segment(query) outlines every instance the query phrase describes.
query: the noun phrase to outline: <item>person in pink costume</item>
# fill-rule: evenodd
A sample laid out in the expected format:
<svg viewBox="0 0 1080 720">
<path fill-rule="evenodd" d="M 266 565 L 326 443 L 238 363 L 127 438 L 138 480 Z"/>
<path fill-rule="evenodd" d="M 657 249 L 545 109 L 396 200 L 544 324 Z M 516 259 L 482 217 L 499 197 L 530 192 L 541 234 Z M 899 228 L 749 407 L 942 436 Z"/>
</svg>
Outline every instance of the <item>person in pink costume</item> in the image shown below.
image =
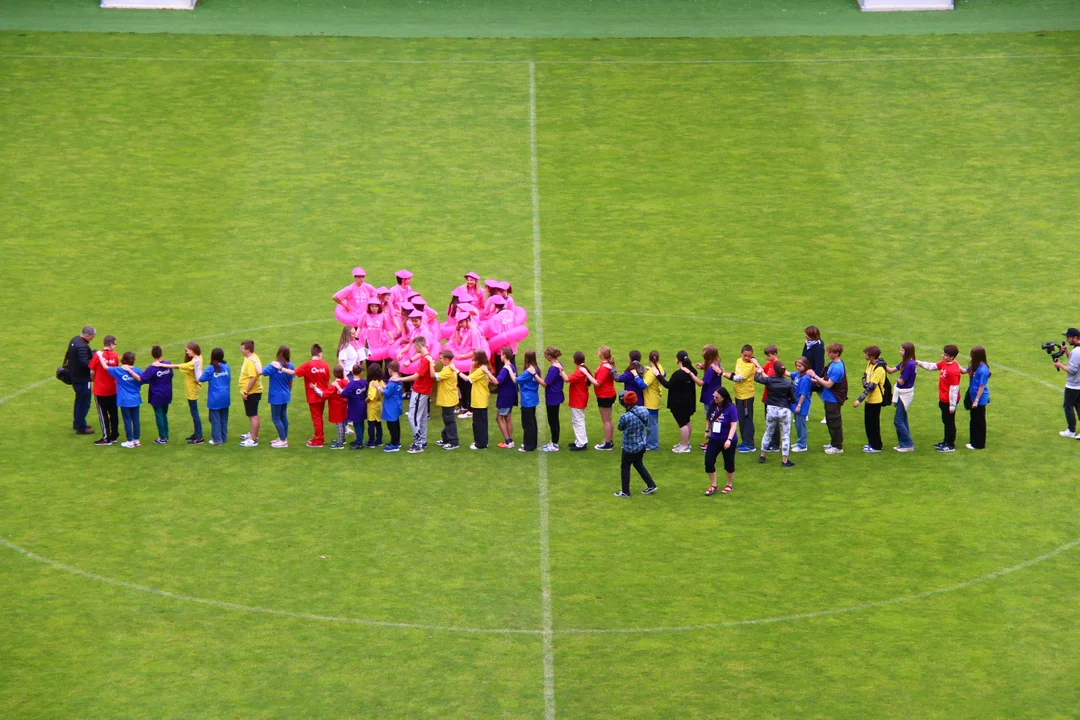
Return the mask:
<svg viewBox="0 0 1080 720">
<path fill-rule="evenodd" d="M 479 284 L 480 278 L 477 273 L 471 271 L 464 274 L 465 284 L 458 286 L 454 292 L 464 294 L 463 301 L 469 302 L 475 306 L 479 307 L 483 307 L 485 300 L 484 293 Z"/>
<path fill-rule="evenodd" d="M 496 308 L 502 308 L 489 318 L 486 326 L 487 330 L 485 334 L 488 339 L 490 350 L 494 353 L 499 351 L 505 347 L 509 347 L 516 356 L 518 344 L 528 335 L 528 328 L 517 324 L 512 310 L 505 309 L 505 300 L 497 295 L 493 300 Z"/>
<path fill-rule="evenodd" d="M 437 354 L 441 347 L 435 336 L 424 323 L 424 313 L 419 310 L 413 310 L 410 314 L 405 336 L 394 345 L 394 359 L 399 361 L 402 374 L 411 374 L 416 372 L 421 356 L 415 349 L 412 343 L 416 337 L 423 337 L 426 341 L 429 354 L 433 352 Z"/>
<path fill-rule="evenodd" d="M 393 329 L 393 325 L 386 313 L 382 312 L 380 303 L 376 300 L 368 302 L 367 311 L 362 317 L 358 328 L 357 343 L 368 348 L 370 352 L 368 359 L 374 361 L 381 361 L 389 358 L 391 353 L 391 333 Z"/>
<path fill-rule="evenodd" d="M 422 296 L 417 295 L 412 297 L 411 302 L 415 310 L 422 312 L 424 316 L 424 324 L 432 334 L 433 337 L 437 337 L 439 330 L 438 312 L 429 306 Z M 428 349 L 432 347 L 429 341 Z"/>
<path fill-rule="evenodd" d="M 399 310 L 401 305 L 408 300 L 409 295 L 413 292 L 411 285 L 411 279 L 414 275 L 410 271 L 402 269 L 395 273 L 396 285 L 390 291 L 390 299 L 391 305 L 395 310 Z"/>
<path fill-rule="evenodd" d="M 484 281 L 484 287 L 487 294 L 486 298 L 476 306 L 479 311 L 481 320 L 487 318 L 488 303 L 492 297 L 498 294 L 496 288 L 500 281 L 490 278 Z"/>
<path fill-rule="evenodd" d="M 475 326 L 469 313 L 460 309 L 455 318 L 457 324 L 454 332 L 446 343 L 446 347 L 454 353 L 454 365 L 462 372 L 466 372 L 465 368 L 471 368 L 473 353 L 479 349 L 489 355 L 489 346 L 479 329 Z"/>
<path fill-rule="evenodd" d="M 354 282 L 337 292 L 332 297 L 337 306 L 335 310 L 335 317 L 344 324 L 355 326 L 364 310 L 368 300 L 375 297 L 375 288 L 366 282 L 366 271 L 361 267 L 355 267 L 353 271 Z"/>
<path fill-rule="evenodd" d="M 383 312 L 389 312 L 391 308 L 391 293 L 390 289 L 384 286 L 380 286 L 375 289 L 375 294 Z"/>
</svg>

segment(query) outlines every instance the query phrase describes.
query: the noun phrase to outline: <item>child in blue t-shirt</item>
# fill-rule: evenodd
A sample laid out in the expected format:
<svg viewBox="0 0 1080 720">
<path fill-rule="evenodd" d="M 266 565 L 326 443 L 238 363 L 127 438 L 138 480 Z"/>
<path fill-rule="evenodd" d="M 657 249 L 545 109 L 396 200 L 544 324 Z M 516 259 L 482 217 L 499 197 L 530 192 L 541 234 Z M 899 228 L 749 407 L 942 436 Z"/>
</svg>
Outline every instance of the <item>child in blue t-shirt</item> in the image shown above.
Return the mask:
<svg viewBox="0 0 1080 720">
<path fill-rule="evenodd" d="M 383 452 L 398 452 L 400 448 L 400 417 L 402 413 L 402 389 L 399 371 L 400 367 L 398 361 L 391 361 L 388 365 L 389 376 L 383 394 L 383 403 L 381 420 L 386 423 L 390 438 L 390 442 L 383 448 Z"/>
<path fill-rule="evenodd" d="M 224 360 L 224 351 L 220 348 L 213 348 L 211 355 L 211 363 L 204 370 L 199 379 L 201 383 L 208 383 L 208 395 L 207 404 L 212 431 L 211 445 L 223 445 L 227 440 L 228 416 L 230 404 L 231 378 L 230 369 Z"/>
<path fill-rule="evenodd" d="M 350 449 L 359 450 L 363 448 L 364 424 L 367 413 L 367 399 L 368 383 L 363 377 L 363 368 L 358 363 L 351 367 L 350 380 L 341 393 L 347 402 L 347 420 L 352 423 L 357 439 L 349 445 Z"/>
<path fill-rule="evenodd" d="M 278 433 L 278 438 L 270 442 L 271 448 L 288 448 L 287 442 L 289 423 L 287 415 L 287 408 L 291 398 L 291 392 L 295 374 L 288 371 L 296 370 L 291 361 L 291 351 L 289 345 L 282 345 L 278 348 L 275 361 L 263 367 L 262 374 L 269 377 L 269 389 L 268 400 L 271 407 L 272 421 Z"/>
<path fill-rule="evenodd" d="M 797 373 L 792 377 L 794 401 L 791 407 L 797 433 L 797 442 L 792 446 L 791 452 L 807 452 L 808 434 L 807 426 L 812 396 L 813 383 L 808 373 L 810 362 L 806 356 L 800 356 L 796 361 L 796 367 Z"/>
<path fill-rule="evenodd" d="M 122 443 L 120 447 L 129 448 L 141 447 L 140 438 L 141 433 L 139 411 L 142 401 L 141 395 L 142 375 L 143 370 L 135 366 L 136 357 L 135 353 L 128 351 L 122 356 L 120 367 L 107 367 L 109 375 L 116 379 L 117 391 L 117 405 L 121 412 L 127 441 Z"/>
</svg>

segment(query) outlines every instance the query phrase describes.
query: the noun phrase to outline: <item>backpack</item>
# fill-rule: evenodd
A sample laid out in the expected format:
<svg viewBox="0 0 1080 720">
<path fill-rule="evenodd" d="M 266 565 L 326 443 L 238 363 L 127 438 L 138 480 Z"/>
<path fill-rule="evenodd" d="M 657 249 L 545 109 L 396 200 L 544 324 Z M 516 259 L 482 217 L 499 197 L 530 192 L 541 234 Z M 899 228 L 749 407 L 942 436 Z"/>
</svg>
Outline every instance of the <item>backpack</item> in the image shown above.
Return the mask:
<svg viewBox="0 0 1080 720">
<path fill-rule="evenodd" d="M 838 360 L 844 371 L 844 375 L 840 381 L 835 382 L 831 388 L 831 392 L 836 398 L 838 404 L 843 405 L 848 400 L 848 383 L 846 373 L 846 366 L 843 362 Z"/>
<path fill-rule="evenodd" d="M 887 373 L 882 388 L 882 406 L 891 406 L 893 403 L 893 387 Z M 887 366 L 887 363 L 879 359 L 879 366 Z"/>
</svg>

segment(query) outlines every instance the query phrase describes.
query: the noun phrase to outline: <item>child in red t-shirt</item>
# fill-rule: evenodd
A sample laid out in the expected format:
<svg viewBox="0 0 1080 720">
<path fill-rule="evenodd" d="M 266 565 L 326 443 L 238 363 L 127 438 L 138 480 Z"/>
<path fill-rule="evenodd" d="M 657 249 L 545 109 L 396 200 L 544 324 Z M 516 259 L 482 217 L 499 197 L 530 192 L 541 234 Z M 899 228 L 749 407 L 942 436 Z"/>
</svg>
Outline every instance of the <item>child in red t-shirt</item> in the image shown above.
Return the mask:
<svg viewBox="0 0 1080 720">
<path fill-rule="evenodd" d="M 116 339 L 113 335 L 106 335 L 103 341 L 103 349 L 93 354 L 89 367 L 92 372 L 92 391 L 95 398 L 103 436 L 93 444 L 99 446 L 113 445 L 119 438 L 119 419 L 116 380 L 109 374 L 108 368 L 120 366 L 120 359 L 115 351 Z"/>
<path fill-rule="evenodd" d="M 323 414 L 326 402 L 322 396 L 322 391 L 328 388 L 331 376 L 329 365 L 322 360 L 323 351 L 320 345 L 314 344 L 311 349 L 311 360 L 304 363 L 293 372 L 283 368 L 278 368 L 285 372 L 303 378 L 305 383 L 306 399 L 308 403 L 314 430 L 314 437 L 305 444 L 309 447 L 324 447 L 324 425 Z"/>
<path fill-rule="evenodd" d="M 616 392 L 614 384 L 615 370 L 611 348 L 607 346 L 601 346 L 598 350 L 597 354 L 600 364 L 594 377 L 589 378 L 591 383 L 594 387 L 602 423 L 604 441 L 594 447 L 595 449 L 609 451 L 614 449 L 613 439 L 614 425 L 612 418 L 612 410 L 616 397 Z"/>
<path fill-rule="evenodd" d="M 955 452 L 956 424 L 955 414 L 960 395 L 960 385 L 962 370 L 955 360 L 959 353 L 957 345 L 950 344 L 944 346 L 941 360 L 936 363 L 916 360 L 917 365 L 928 371 L 939 371 L 939 406 L 944 429 L 944 436 L 943 441 L 935 445 L 935 450 L 939 452 Z"/>
<path fill-rule="evenodd" d="M 587 407 L 589 398 L 589 385 L 591 376 L 585 364 L 585 356 L 583 352 L 577 350 L 573 356 L 575 368 L 568 378 L 569 391 L 568 400 L 572 425 L 575 441 L 569 447 L 569 451 L 582 451 L 587 449 L 588 442 L 585 418 L 585 411 Z"/>
<path fill-rule="evenodd" d="M 347 398 L 344 396 L 343 392 L 347 384 L 344 369 L 341 365 L 336 365 L 332 371 L 334 379 L 325 390 L 315 387 L 315 393 L 321 395 L 329 404 L 329 422 L 336 425 L 337 433 L 337 439 L 330 443 L 329 449 L 334 450 L 344 449 L 348 410 Z"/>
</svg>

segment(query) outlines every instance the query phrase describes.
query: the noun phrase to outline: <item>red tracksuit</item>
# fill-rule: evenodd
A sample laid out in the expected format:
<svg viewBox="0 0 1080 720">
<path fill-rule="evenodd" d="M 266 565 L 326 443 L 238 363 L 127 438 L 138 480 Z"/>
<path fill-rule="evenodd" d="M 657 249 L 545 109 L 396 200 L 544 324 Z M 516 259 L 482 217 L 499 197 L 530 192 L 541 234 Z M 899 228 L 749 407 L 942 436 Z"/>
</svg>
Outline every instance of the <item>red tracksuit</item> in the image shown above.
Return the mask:
<svg viewBox="0 0 1080 720">
<path fill-rule="evenodd" d="M 309 406 L 314 432 L 314 436 L 311 442 L 313 445 L 320 446 L 324 445 L 324 417 L 325 400 L 315 392 L 315 386 L 324 391 L 329 387 L 330 373 L 330 367 L 322 359 L 313 359 L 296 368 L 296 376 L 303 378 L 305 383 L 306 399 Z"/>
</svg>

